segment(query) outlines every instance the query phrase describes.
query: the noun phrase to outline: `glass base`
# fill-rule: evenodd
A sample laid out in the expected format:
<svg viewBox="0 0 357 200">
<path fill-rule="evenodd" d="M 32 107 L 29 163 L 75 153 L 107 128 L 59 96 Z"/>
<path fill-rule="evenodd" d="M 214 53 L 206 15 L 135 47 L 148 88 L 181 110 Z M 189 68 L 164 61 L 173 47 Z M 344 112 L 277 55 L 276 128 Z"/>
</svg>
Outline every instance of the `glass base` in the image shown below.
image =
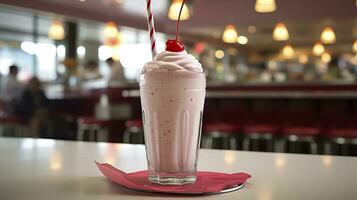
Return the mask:
<svg viewBox="0 0 357 200">
<path fill-rule="evenodd" d="M 181 177 L 165 175 L 166 176 L 160 175 L 151 175 L 150 174 L 149 179 L 150 182 L 162 185 L 176 185 L 193 184 L 196 180 L 196 176 L 191 176 Z"/>
</svg>

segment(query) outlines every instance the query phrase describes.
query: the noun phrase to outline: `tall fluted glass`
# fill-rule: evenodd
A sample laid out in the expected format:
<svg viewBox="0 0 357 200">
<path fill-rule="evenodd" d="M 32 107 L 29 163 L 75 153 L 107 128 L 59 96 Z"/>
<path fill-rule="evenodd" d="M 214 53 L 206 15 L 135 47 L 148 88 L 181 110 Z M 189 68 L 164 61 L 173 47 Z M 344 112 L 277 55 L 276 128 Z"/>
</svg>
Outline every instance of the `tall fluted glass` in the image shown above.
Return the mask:
<svg viewBox="0 0 357 200">
<path fill-rule="evenodd" d="M 199 72 L 181 71 L 173 71 L 151 72 L 149 71 L 140 75 L 140 91 L 146 150 L 149 175 L 149 181 L 161 184 L 178 185 L 196 182 L 197 161 L 199 149 L 201 130 L 202 116 L 204 104 L 206 82 L 204 73 Z"/>
</svg>

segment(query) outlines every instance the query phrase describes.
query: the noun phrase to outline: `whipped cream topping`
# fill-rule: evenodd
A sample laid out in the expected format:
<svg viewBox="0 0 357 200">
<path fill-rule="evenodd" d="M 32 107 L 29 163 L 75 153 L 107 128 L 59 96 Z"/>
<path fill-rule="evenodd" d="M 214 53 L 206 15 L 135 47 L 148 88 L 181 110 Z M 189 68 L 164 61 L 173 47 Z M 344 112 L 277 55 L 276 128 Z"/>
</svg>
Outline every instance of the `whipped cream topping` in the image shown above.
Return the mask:
<svg viewBox="0 0 357 200">
<path fill-rule="evenodd" d="M 148 71 L 183 71 L 202 72 L 203 70 L 202 65 L 190 54 L 189 54 L 185 51 L 177 52 L 163 51 L 155 57 L 154 61 L 153 61 L 146 63 L 142 70 L 142 74 Z"/>
</svg>

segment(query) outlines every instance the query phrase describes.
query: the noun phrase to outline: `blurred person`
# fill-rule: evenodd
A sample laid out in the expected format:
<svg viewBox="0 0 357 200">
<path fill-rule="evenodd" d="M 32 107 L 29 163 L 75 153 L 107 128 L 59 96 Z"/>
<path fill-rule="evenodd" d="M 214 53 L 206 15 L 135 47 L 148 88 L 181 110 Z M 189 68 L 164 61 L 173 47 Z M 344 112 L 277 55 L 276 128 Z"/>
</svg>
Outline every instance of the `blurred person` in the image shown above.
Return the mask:
<svg viewBox="0 0 357 200">
<path fill-rule="evenodd" d="M 119 83 L 125 83 L 126 81 L 124 74 L 124 69 L 120 62 L 117 62 L 112 59 L 114 58 L 108 58 L 106 61 L 107 64 L 111 70 L 111 72 L 109 78 L 109 83 L 114 83 L 112 82 Z"/>
<path fill-rule="evenodd" d="M 94 60 L 89 60 L 84 66 L 83 70 L 79 72 L 79 76 L 80 80 L 85 81 L 98 79 L 102 78 L 102 76 L 99 70 L 98 62 Z"/>
<path fill-rule="evenodd" d="M 21 118 L 29 125 L 31 134 L 34 137 L 38 137 L 42 130 L 48 125 L 49 119 L 49 102 L 42 89 L 41 83 L 37 77 L 30 78 L 30 80 L 26 88 L 23 92 L 19 100 L 16 105 L 16 114 Z"/>
<path fill-rule="evenodd" d="M 17 78 L 18 71 L 18 67 L 15 65 L 11 65 L 9 68 L 9 74 L 8 76 L 4 78 L 1 90 L 1 98 L 7 102 L 11 102 L 19 98 L 20 98 L 24 88 L 24 86 Z"/>
</svg>

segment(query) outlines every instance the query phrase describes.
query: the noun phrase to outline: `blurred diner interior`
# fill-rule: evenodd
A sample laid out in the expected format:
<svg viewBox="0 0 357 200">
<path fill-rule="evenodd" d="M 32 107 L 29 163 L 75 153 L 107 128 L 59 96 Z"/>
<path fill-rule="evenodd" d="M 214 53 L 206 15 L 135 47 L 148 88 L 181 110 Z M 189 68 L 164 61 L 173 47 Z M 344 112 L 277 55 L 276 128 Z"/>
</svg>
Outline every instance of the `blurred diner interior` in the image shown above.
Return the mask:
<svg viewBox="0 0 357 200">
<path fill-rule="evenodd" d="M 289 0 L 226 0 L 222 1 L 206 0 L 187 0 L 183 10 L 179 37 L 184 43 L 187 51 L 196 57 L 202 64 L 207 80 L 207 88 L 202 129 L 201 147 L 217 149 L 357 156 L 357 0 Z M 1 87 L 0 135 L 8 137 L 25 137 L 104 142 L 144 144 L 138 79 L 141 68 L 152 59 L 149 34 L 147 30 L 145 0 L 139 0 L 0 0 L 0 81 Z M 157 51 L 164 51 L 166 40 L 174 37 L 180 0 L 157 0 L 153 6 L 155 21 Z"/>
</svg>

